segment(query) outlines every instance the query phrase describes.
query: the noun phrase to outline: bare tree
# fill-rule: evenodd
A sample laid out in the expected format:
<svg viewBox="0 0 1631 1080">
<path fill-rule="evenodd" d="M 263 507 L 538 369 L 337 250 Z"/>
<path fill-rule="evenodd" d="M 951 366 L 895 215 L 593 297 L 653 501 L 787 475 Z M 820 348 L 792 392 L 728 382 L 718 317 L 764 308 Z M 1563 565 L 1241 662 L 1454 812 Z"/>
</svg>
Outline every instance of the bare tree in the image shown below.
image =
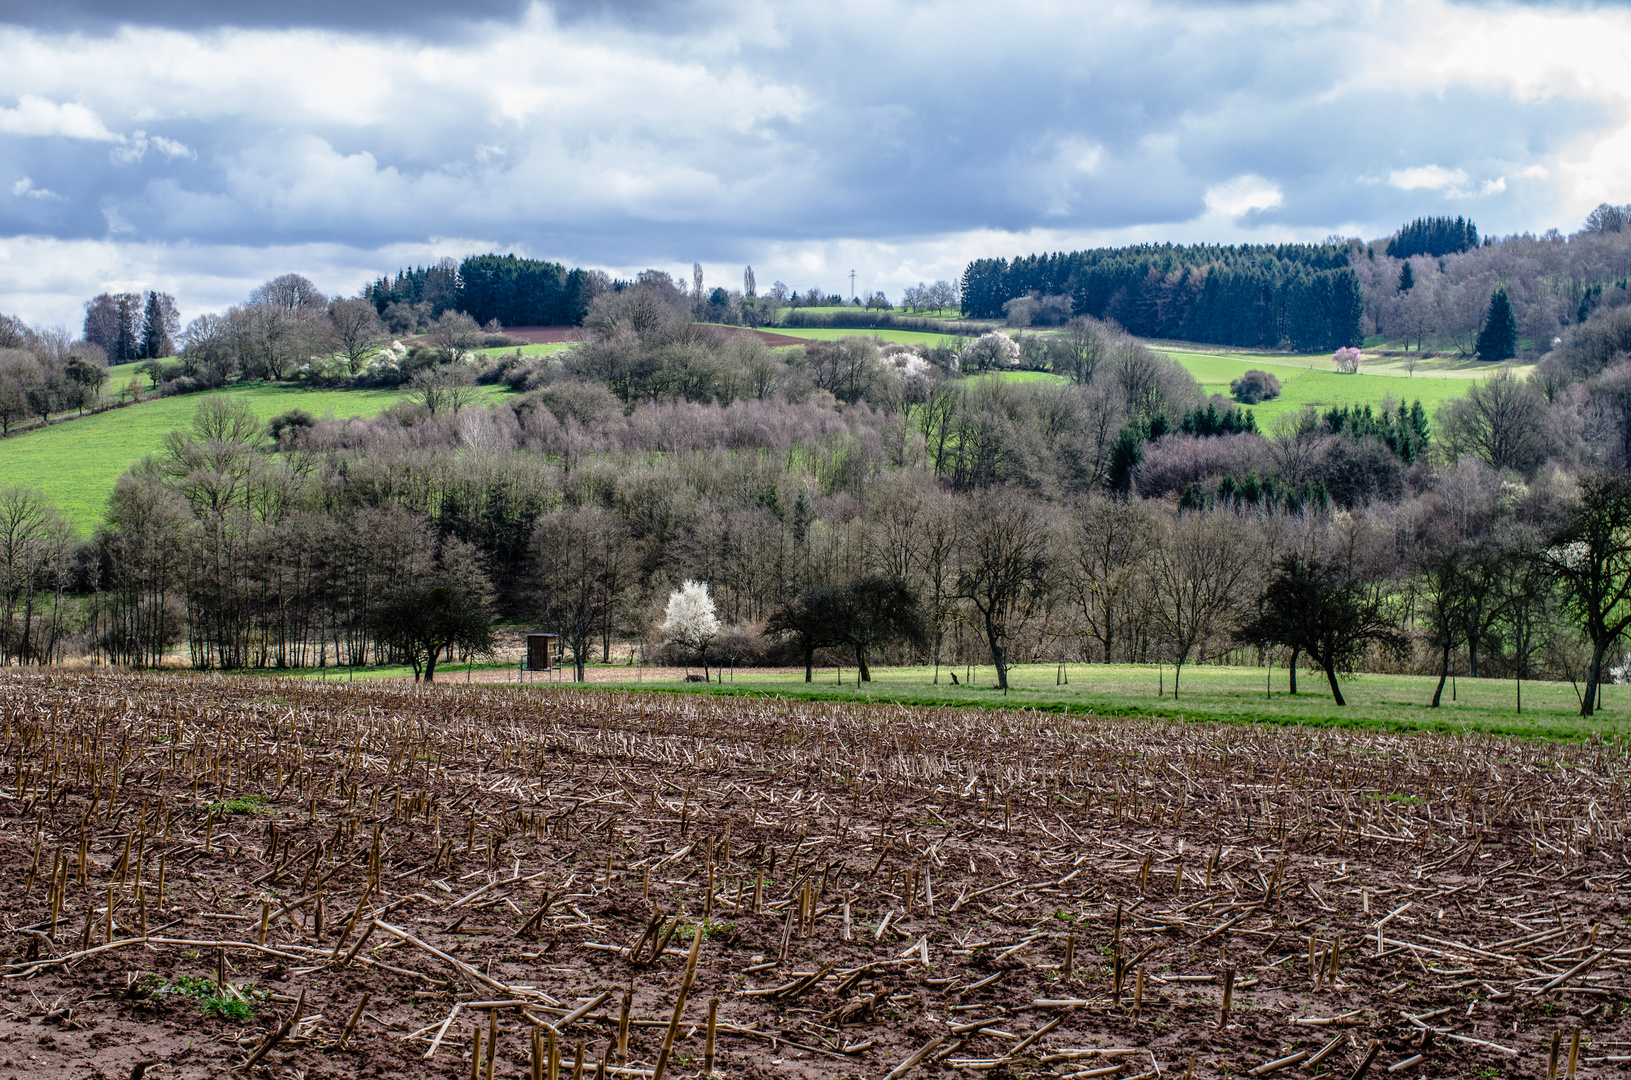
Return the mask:
<svg viewBox="0 0 1631 1080">
<path fill-rule="evenodd" d="M 1041 607 L 1047 595 L 1049 566 L 1048 529 L 1039 507 L 1020 493 L 995 488 L 982 494 L 967 506 L 971 519 L 967 525 L 956 585 L 956 596 L 968 602 L 989 650 L 997 675 L 999 689 L 1008 689 L 1009 646 L 1016 631 Z"/>
<path fill-rule="evenodd" d="M 1113 663 L 1118 630 L 1129 623 L 1142 600 L 1142 566 L 1157 536 L 1155 520 L 1141 502 L 1097 497 L 1079 503 L 1066 522 L 1060 538 L 1058 577 L 1079 617 L 1082 636 L 1096 641 L 1104 663 Z"/>
<path fill-rule="evenodd" d="M 1178 696 L 1182 665 L 1211 642 L 1226 639 L 1233 629 L 1252 558 L 1245 525 L 1236 515 L 1227 512 L 1187 513 L 1167 522 L 1149 553 L 1150 620 L 1174 665 L 1174 700 Z"/>
<path fill-rule="evenodd" d="M 581 683 L 594 642 L 608 623 L 618 599 L 616 575 L 608 572 L 621 568 L 616 558 L 627 531 L 626 524 L 612 512 L 599 506 L 564 508 L 542 518 L 532 533 L 532 546 L 539 591 L 538 611 L 551 629 L 561 634 L 563 645 L 571 652 L 577 679 Z"/>
<path fill-rule="evenodd" d="M 327 298 L 311 281 L 302 275 L 289 273 L 267 281 L 251 292 L 249 302 L 253 305 L 263 305 L 288 314 L 294 314 L 309 310 L 322 310 L 327 304 Z"/>
<path fill-rule="evenodd" d="M 1598 689 L 1603 676 L 1603 660 L 1611 644 L 1631 627 L 1631 484 L 1617 474 L 1589 473 L 1579 479 L 1577 496 L 1562 525 L 1553 533 L 1542 556 L 1561 587 L 1564 602 L 1591 641 L 1591 657 L 1579 714 L 1590 717 L 1594 714 Z"/>
<path fill-rule="evenodd" d="M 40 493 L 27 487 L 0 488 L 0 605 L 0 665 L 13 661 L 20 663 L 45 662 L 55 649 L 56 633 L 40 636 L 35 620 L 41 613 L 40 592 L 60 596 L 69 570 L 67 553 L 72 543 L 72 530 Z M 45 613 L 55 618 L 55 610 Z"/>
<path fill-rule="evenodd" d="M 1440 420 L 1440 445 L 1451 460 L 1469 454 L 1498 470 L 1510 469 L 1528 473 L 1544 460 L 1545 444 L 1542 425 L 1545 417 L 1545 401 L 1538 391 L 1503 368 L 1482 383 L 1474 383 L 1465 396 L 1449 403 Z"/>
<path fill-rule="evenodd" d="M 448 310 L 443 313 L 432 326 L 427 336 L 439 353 L 443 364 L 451 364 L 464 358 L 466 354 L 479 347 L 483 339 L 483 331 L 471 316 L 460 311 Z"/>
<path fill-rule="evenodd" d="M 464 365 L 431 366 L 416 373 L 410 384 L 413 397 L 433 416 L 441 415 L 454 416 L 477 400 L 479 392 L 475 384 L 475 373 Z"/>
<path fill-rule="evenodd" d="M 385 339 L 384 328 L 372 303 L 361 298 L 355 299 L 336 299 L 330 305 L 328 311 L 334 339 L 339 351 L 345 356 L 349 372 L 354 375 L 360 371 L 366 358 L 375 351 Z"/>
</svg>

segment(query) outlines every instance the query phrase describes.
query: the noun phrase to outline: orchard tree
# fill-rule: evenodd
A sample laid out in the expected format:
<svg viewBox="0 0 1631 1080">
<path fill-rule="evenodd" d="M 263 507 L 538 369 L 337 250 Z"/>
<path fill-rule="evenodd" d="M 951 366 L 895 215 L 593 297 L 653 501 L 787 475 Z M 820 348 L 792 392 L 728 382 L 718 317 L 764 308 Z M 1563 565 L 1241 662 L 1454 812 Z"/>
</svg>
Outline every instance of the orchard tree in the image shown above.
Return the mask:
<svg viewBox="0 0 1631 1080">
<path fill-rule="evenodd" d="M 812 585 L 795 597 L 779 605 L 770 612 L 765 629 L 767 634 L 786 636 L 796 642 L 805 659 L 807 684 L 813 681 L 813 661 L 815 650 L 841 643 L 838 627 L 843 607 L 843 589 L 826 585 Z"/>
<path fill-rule="evenodd" d="M 704 678 L 708 678 L 707 649 L 722 627 L 706 583 L 685 580 L 681 587 L 670 595 L 661 631 L 666 641 L 679 645 L 682 649 L 699 654 L 704 668 Z"/>
<path fill-rule="evenodd" d="M 1605 655 L 1614 641 L 1631 628 L 1631 482 L 1613 473 L 1588 473 L 1578 480 L 1578 497 L 1561 526 L 1555 530 L 1542 557 L 1560 587 L 1564 603 L 1591 642 L 1591 657 L 1579 714 L 1593 716 Z"/>
<path fill-rule="evenodd" d="M 1391 618 L 1388 600 L 1379 581 L 1357 570 L 1348 560 L 1292 553 L 1280 558 L 1267 587 L 1259 612 L 1245 623 L 1237 633 L 1238 640 L 1262 646 L 1278 644 L 1306 654 L 1325 672 L 1336 705 L 1345 706 L 1337 674 L 1350 672 L 1372 643 L 1395 657 L 1407 653 L 1410 641 Z"/>
<path fill-rule="evenodd" d="M 901 640 L 919 646 L 927 640 L 928 634 L 915 595 L 901 579 L 880 575 L 869 575 L 853 581 L 841 591 L 839 611 L 832 630 L 839 643 L 849 646 L 854 652 L 860 682 L 871 682 L 869 659 L 873 649 Z"/>
<path fill-rule="evenodd" d="M 479 555 L 473 546 L 452 539 L 443 544 L 434 573 L 427 579 L 404 582 L 388 593 L 370 616 L 376 638 L 407 658 L 418 682 L 433 683 L 437 664 L 443 658 L 451 660 L 457 652 L 484 653 L 492 649 L 493 588 L 477 562 Z"/>
<path fill-rule="evenodd" d="M 973 502 L 955 589 L 956 596 L 967 601 L 973 609 L 971 621 L 983 632 L 1001 690 L 1008 689 L 1009 645 L 1016 631 L 1044 604 L 1049 586 L 1049 528 L 1037 504 L 1017 492 L 995 489 Z"/>
</svg>

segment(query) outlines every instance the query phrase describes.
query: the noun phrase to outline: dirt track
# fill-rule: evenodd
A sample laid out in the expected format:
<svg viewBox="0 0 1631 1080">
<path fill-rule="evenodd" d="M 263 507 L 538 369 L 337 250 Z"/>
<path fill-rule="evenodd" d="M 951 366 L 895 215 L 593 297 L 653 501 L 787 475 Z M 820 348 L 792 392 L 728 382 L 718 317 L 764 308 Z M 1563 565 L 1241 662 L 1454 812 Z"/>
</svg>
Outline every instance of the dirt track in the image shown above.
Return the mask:
<svg viewBox="0 0 1631 1080">
<path fill-rule="evenodd" d="M 404 686 L 194 678 L 8 675 L 1 679 L 0 846 L 7 974 L 0 994 L 0 1077 L 128 1076 L 139 1060 L 157 1077 L 219 1076 L 251 1055 L 286 1017 L 295 1022 L 255 1066 L 260 1076 L 469 1076 L 475 1027 L 499 1032 L 495 1077 L 528 1075 L 532 1032 L 559 1026 L 564 1048 L 615 1052 L 623 992 L 631 994 L 627 1076 L 654 1069 L 684 975 L 693 918 L 708 926 L 666 1075 L 700 1074 L 709 998 L 719 998 L 718 1072 L 727 1076 L 881 1077 L 929 1046 L 902 1078 L 954 1068 L 993 1075 L 1122 1076 L 1236 1076 L 1286 1055 L 1326 1053 L 1317 1071 L 1344 1077 L 1379 1042 L 1371 1075 L 1421 1054 L 1393 1076 L 1541 1075 L 1554 1033 L 1585 1029 L 1580 1077 L 1618 1075 L 1631 1031 L 1625 924 L 1627 748 L 1017 715 L 486 686 L 427 693 Z M 218 954 L 228 984 L 272 991 L 250 1021 L 204 1017 L 186 997 L 153 992 L 187 974 L 215 983 Z M 227 813 L 221 802 L 262 796 L 261 812 Z M 611 996 L 568 1024 L 564 1018 L 605 991 Z M 668 948 L 653 956 L 653 909 Z M 369 993 L 345 1048 L 340 1031 Z M 1308 1076 L 1304 1058 L 1274 1075 Z"/>
</svg>

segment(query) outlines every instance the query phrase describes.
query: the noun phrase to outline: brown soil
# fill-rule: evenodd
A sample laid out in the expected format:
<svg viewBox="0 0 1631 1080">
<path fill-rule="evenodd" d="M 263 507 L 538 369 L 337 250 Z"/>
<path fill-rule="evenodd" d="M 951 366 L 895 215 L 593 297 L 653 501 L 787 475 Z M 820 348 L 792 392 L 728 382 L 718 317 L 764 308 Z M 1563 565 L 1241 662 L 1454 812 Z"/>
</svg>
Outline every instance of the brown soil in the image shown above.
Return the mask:
<svg viewBox="0 0 1631 1080">
<path fill-rule="evenodd" d="M 497 1025 L 496 1077 L 530 1076 L 531 1033 L 557 1025 L 567 1061 L 582 1046 L 593 1063 L 616 1037 L 622 994 L 632 993 L 628 1076 L 654 1069 L 685 974 L 692 918 L 708 920 L 666 1075 L 699 1076 L 710 1000 L 718 998 L 718 1073 L 730 1077 L 883 1077 L 924 1046 L 934 1049 L 899 1077 L 968 1070 L 994 1076 L 1185 1076 L 1236 1076 L 1283 1056 L 1332 1048 L 1315 1071 L 1296 1062 L 1274 1076 L 1347 1075 L 1379 1043 L 1370 1076 L 1407 1076 L 1542 1076 L 1554 1034 L 1584 1030 L 1580 1076 L 1617 1075 L 1631 1039 L 1625 941 L 1627 747 L 1250 727 L 501 686 L 444 687 L 32 672 L 0 677 L 0 856 L 6 974 L 0 985 L 0 1077 L 126 1077 L 144 1060 L 149 1078 L 224 1076 L 292 1019 L 253 1072 L 277 1077 L 470 1076 L 473 1033 Z M 189 997 L 158 990 L 188 975 L 213 986 L 219 965 L 256 1010 L 247 1021 L 203 1015 Z M 644 938 L 655 911 L 686 916 L 659 958 Z M 611 997 L 566 1025 L 563 1018 L 604 991 Z M 1223 981 L 1233 973 L 1232 1009 L 1222 1017 Z M 340 1032 L 369 994 L 345 1046 Z"/>
</svg>

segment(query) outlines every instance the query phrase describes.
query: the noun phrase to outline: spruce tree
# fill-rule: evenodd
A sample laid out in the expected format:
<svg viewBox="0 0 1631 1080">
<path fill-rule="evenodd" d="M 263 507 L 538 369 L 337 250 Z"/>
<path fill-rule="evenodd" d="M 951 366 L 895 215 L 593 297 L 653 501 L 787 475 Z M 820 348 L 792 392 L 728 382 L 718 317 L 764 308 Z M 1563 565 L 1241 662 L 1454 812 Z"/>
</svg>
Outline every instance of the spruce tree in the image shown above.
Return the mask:
<svg viewBox="0 0 1631 1080">
<path fill-rule="evenodd" d="M 1492 296 L 1484 326 L 1478 337 L 1476 346 L 1479 359 L 1483 361 L 1498 361 L 1515 357 L 1518 337 L 1515 316 L 1505 289 L 1497 288 Z"/>
<path fill-rule="evenodd" d="M 1405 261 L 1402 266 L 1398 282 L 1397 292 L 1402 293 L 1409 291 L 1414 286 L 1414 278 L 1412 266 L 1408 261 Z"/>
<path fill-rule="evenodd" d="M 165 312 L 155 291 L 150 291 L 145 308 L 140 346 L 141 356 L 148 359 L 154 359 L 171 355 L 174 351 L 166 325 Z"/>
</svg>

